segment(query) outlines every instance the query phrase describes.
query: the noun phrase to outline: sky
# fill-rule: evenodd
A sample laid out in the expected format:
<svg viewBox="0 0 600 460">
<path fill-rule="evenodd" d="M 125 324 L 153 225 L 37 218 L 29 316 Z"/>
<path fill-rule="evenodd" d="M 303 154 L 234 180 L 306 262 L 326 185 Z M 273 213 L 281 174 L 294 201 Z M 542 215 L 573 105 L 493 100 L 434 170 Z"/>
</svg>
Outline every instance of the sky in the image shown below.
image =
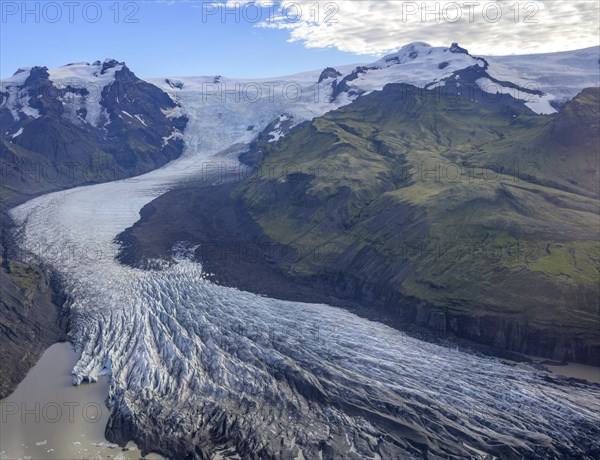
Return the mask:
<svg viewBox="0 0 600 460">
<path fill-rule="evenodd" d="M 11 76 L 20 67 L 43 65 L 51 68 L 74 62 L 90 62 L 112 58 L 125 62 L 139 77 L 146 78 L 168 76 L 223 75 L 233 77 L 262 77 L 284 75 L 331 66 L 372 61 L 411 42 L 424 41 L 435 46 L 448 46 L 455 41 L 476 55 L 524 54 L 569 50 L 599 45 L 600 4 L 598 0 L 554 0 L 536 1 L 490 0 L 476 1 L 324 0 L 275 1 L 271 0 L 230 0 L 219 2 L 193 0 L 115 1 L 18 1 L 0 0 L 0 77 Z"/>
</svg>

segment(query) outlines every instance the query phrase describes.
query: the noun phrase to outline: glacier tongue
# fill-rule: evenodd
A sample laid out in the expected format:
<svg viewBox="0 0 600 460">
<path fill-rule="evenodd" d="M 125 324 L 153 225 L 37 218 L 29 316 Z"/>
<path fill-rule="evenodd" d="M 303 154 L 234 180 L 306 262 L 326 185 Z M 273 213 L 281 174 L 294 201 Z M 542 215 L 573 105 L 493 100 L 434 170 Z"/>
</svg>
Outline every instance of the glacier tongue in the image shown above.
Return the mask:
<svg viewBox="0 0 600 460">
<path fill-rule="evenodd" d="M 600 388 L 557 378 L 549 378 L 485 358 L 419 341 L 392 329 L 329 306 L 279 301 L 212 284 L 204 278 L 201 265 L 184 259 L 159 271 L 146 271 L 119 265 L 114 258 L 118 250 L 113 238 L 136 221 L 141 207 L 179 182 L 198 177 L 208 161 L 235 167 L 237 162 L 225 153 L 230 146 L 247 143 L 255 136 L 246 128 L 252 124 L 262 129 L 283 112 L 300 122 L 335 107 L 328 102 L 315 101 L 312 86 L 319 73 L 298 76 L 294 82 L 306 90 L 301 99 L 292 103 L 281 96 L 250 102 L 223 99 L 222 94 L 198 94 L 208 79 L 183 79 L 183 90 L 168 89 L 181 102 L 190 119 L 185 135 L 187 150 L 183 157 L 156 171 L 127 180 L 79 188 L 42 196 L 11 211 L 23 231 L 23 246 L 56 269 L 62 277 L 72 314 L 72 340 L 83 353 L 73 372 L 75 383 L 109 373 L 112 377 L 108 399 L 112 410 L 108 430 L 117 442 L 133 437 L 142 447 L 179 457 L 189 455 L 206 459 L 217 452 L 257 458 L 418 458 L 434 456 L 476 457 L 478 450 L 505 457 L 597 455 L 600 450 L 598 425 Z"/>
<path fill-rule="evenodd" d="M 329 306 L 278 301 L 219 286 L 204 280 L 200 265 L 184 260 L 169 268 L 151 273 L 131 268 L 126 280 L 106 292 L 105 302 L 127 302 L 118 307 L 93 313 L 79 306 L 74 330 L 84 354 L 74 370 L 78 378 L 100 373 L 108 361 L 112 363 L 111 404 L 115 405 L 113 417 L 138 420 L 136 436 L 147 447 L 173 453 L 177 439 L 189 447 L 200 445 L 207 451 L 225 444 L 241 454 L 254 454 L 262 458 L 296 456 L 300 448 L 306 458 L 315 458 L 327 445 L 338 454 L 356 453 L 355 458 L 371 457 L 377 452 L 385 458 L 420 457 L 426 448 L 439 455 L 465 455 L 462 442 L 486 452 L 528 456 L 535 452 L 557 452 L 560 446 L 571 446 L 570 453 L 582 453 L 586 442 L 596 445 L 599 388 L 556 379 L 545 380 L 536 374 L 480 357 L 416 340 L 392 329 Z M 164 438 L 147 430 L 165 432 Z"/>
</svg>

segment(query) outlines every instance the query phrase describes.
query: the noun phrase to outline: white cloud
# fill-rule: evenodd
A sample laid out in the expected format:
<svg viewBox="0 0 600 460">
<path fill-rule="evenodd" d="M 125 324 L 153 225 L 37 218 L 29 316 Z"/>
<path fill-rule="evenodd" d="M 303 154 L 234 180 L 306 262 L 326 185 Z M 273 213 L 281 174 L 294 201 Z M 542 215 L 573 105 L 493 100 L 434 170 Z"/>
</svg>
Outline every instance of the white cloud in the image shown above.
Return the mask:
<svg viewBox="0 0 600 460">
<path fill-rule="evenodd" d="M 251 4 L 260 4 L 269 10 L 269 15 L 256 26 L 287 30 L 290 35 L 290 41 L 303 43 L 307 48 L 323 48 L 334 47 L 340 50 L 360 54 L 380 54 L 394 50 L 409 42 L 424 41 L 434 45 L 448 45 L 453 41 L 477 54 L 519 54 L 577 49 L 600 44 L 598 35 L 600 7 L 597 0 L 571 0 L 522 1 L 510 0 L 455 1 L 335 0 L 302 0 L 275 2 L 262 0 L 258 2 L 228 0 L 228 5 L 243 8 Z"/>
</svg>

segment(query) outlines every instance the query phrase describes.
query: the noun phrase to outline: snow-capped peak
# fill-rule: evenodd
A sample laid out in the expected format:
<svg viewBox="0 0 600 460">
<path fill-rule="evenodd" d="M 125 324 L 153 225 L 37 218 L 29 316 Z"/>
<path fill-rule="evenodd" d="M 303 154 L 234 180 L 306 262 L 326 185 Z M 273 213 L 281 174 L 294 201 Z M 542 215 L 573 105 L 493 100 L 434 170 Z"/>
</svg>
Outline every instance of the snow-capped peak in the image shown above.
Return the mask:
<svg viewBox="0 0 600 460">
<path fill-rule="evenodd" d="M 435 50 L 440 50 L 444 48 L 433 48 L 430 44 L 423 42 L 415 42 L 402 46 L 397 52 L 389 54 L 373 64 L 373 66 L 382 68 L 397 64 L 401 64 L 417 58 L 417 57 L 430 54 Z"/>
<path fill-rule="evenodd" d="M 331 99 L 343 102 L 348 102 L 359 95 L 382 89 L 387 83 L 407 83 L 422 88 L 428 88 L 443 85 L 444 80 L 453 76 L 455 72 L 473 66 L 483 66 L 485 61 L 462 51 L 463 49 L 454 44 L 450 47 L 435 47 L 423 42 L 414 42 L 402 47 L 396 52 L 385 56 L 372 64 L 359 66 L 330 83 L 332 88 Z"/>
<path fill-rule="evenodd" d="M 393 65 L 401 64 L 430 55 L 441 56 L 445 53 L 461 54 L 470 55 L 467 49 L 463 48 L 456 42 L 452 43 L 450 47 L 436 47 L 424 42 L 414 42 L 403 46 L 397 51 L 387 55 L 374 63 L 373 63 L 372 67 L 384 68 Z"/>
<path fill-rule="evenodd" d="M 31 71 L 31 67 L 21 67 L 23 68 L 18 68 L 13 75 L 14 76 L 15 76 L 22 73 L 26 72 L 30 72 Z"/>
<path fill-rule="evenodd" d="M 445 86 L 448 80 L 455 87 L 465 84 L 474 88 L 478 87 L 493 99 L 496 93 L 510 94 L 513 98 L 536 113 L 547 114 L 556 112 L 556 107 L 573 97 L 585 87 L 600 85 L 598 67 L 600 47 L 568 52 L 526 56 L 492 57 L 480 57 L 471 54 L 457 43 L 452 43 L 450 47 L 435 47 L 423 42 L 414 42 L 401 47 L 397 52 L 389 54 L 369 65 L 362 65 L 345 72 L 338 78 L 325 80 L 331 87 L 331 98 L 342 103 L 349 102 L 359 95 L 382 89 L 387 83 L 408 83 L 421 88 L 433 89 Z"/>
<path fill-rule="evenodd" d="M 120 63 L 114 60 L 108 59 L 103 62 L 97 61 L 92 64 L 86 63 L 74 63 L 49 70 L 50 80 L 59 85 L 69 84 L 74 87 L 73 82 L 77 84 L 88 84 L 103 81 L 107 83 L 115 78 L 115 73 L 125 67 L 125 63 Z"/>
<path fill-rule="evenodd" d="M 34 103 L 33 99 L 43 96 L 55 97 L 62 103 L 65 117 L 76 124 L 84 122 L 98 128 L 108 119 L 105 108 L 101 104 L 102 95 L 105 88 L 115 82 L 117 73 L 126 67 L 124 63 L 111 59 L 107 59 L 102 62 L 97 61 L 92 64 L 85 62 L 78 62 L 51 69 L 43 67 L 24 68 L 17 71 L 13 76 L 2 81 L 1 86 L 3 92 L 9 95 L 2 102 L 2 107 L 8 109 L 15 121 L 20 119 L 22 114 L 31 117 L 39 117 L 39 112 L 31 107 Z M 50 92 L 49 87 L 55 89 Z"/>
</svg>

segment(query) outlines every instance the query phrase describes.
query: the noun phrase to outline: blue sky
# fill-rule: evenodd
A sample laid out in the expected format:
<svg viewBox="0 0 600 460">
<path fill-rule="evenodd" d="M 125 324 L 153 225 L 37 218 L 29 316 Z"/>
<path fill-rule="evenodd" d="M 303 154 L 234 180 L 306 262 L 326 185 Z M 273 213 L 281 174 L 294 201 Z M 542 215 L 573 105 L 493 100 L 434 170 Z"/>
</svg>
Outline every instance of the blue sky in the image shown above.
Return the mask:
<svg viewBox="0 0 600 460">
<path fill-rule="evenodd" d="M 101 3 L 102 18 L 94 23 L 88 21 L 94 19 L 97 9 L 89 5 L 84 17 L 83 7 L 72 10 L 73 23 L 69 22 L 69 6 L 61 2 L 62 19 L 54 24 L 43 19 L 54 19 L 55 9 L 40 10 L 38 23 L 35 14 L 27 14 L 23 22 L 22 11 L 9 15 L 5 8 L 0 34 L 1 51 L 0 58 L 0 70 L 3 78 L 12 75 L 18 67 L 41 65 L 52 67 L 80 61 L 92 62 L 110 57 L 125 62 L 140 77 L 207 75 L 219 74 L 238 77 L 257 77 L 283 75 L 344 63 L 367 62 L 375 58 L 371 56 L 362 56 L 334 49 L 308 49 L 300 42 L 288 43 L 288 31 L 255 27 L 254 23 L 246 22 L 240 11 L 238 22 L 233 14 L 223 21 L 220 13 L 208 15 L 211 10 L 204 9 L 196 2 L 167 3 L 163 2 L 135 2 L 137 7 L 131 7 L 132 2 L 120 2 L 120 15 L 115 22 L 114 1 L 105 1 Z M 127 19 L 139 22 L 125 22 L 128 14 L 133 14 Z M 91 2 L 78 2 L 82 5 Z"/>
<path fill-rule="evenodd" d="M 521 2 L 518 11 L 513 8 L 516 2 L 502 0 L 483 2 L 479 9 L 447 9 L 457 2 L 427 2 L 432 10 L 421 9 L 422 2 L 408 2 L 396 0 L 319 2 L 303 0 L 270 6 L 271 0 L 256 0 L 265 3 L 258 10 L 253 2 L 228 0 L 229 6 L 197 0 L 113 1 L 60 1 L 30 2 L 0 0 L 0 72 L 2 77 L 11 76 L 18 67 L 36 65 L 54 67 L 73 62 L 102 60 L 109 57 L 125 62 L 140 77 L 207 75 L 220 74 L 235 77 L 258 77 L 282 75 L 343 64 L 371 61 L 410 42 L 419 40 L 446 47 L 455 40 L 476 54 L 518 54 L 573 49 L 598 45 L 598 2 L 594 0 L 535 2 Z"/>
</svg>

